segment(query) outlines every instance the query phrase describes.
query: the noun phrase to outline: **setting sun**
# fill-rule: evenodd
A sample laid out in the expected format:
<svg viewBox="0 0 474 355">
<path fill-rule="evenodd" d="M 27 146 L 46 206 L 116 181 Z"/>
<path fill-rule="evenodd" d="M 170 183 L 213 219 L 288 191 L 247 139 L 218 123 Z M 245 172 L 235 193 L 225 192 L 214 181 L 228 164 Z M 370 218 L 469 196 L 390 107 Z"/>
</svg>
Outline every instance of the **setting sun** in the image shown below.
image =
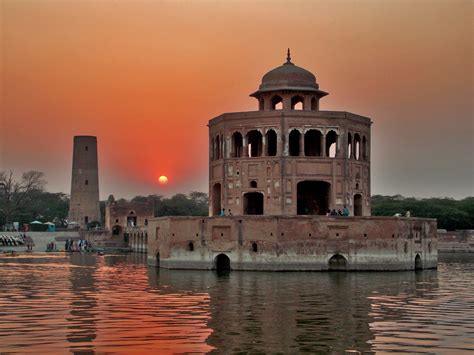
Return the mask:
<svg viewBox="0 0 474 355">
<path fill-rule="evenodd" d="M 168 179 L 167 176 L 161 175 L 163 176 L 160 176 L 158 180 L 160 185 L 166 185 L 168 183 Z"/>
</svg>

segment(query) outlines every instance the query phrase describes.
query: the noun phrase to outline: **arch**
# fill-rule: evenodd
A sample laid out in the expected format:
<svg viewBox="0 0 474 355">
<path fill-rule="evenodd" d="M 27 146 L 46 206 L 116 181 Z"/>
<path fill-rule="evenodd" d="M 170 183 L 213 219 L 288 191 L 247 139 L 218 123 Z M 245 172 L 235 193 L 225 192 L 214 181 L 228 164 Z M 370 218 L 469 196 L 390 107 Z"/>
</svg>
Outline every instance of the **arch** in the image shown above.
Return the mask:
<svg viewBox="0 0 474 355">
<path fill-rule="evenodd" d="M 244 194 L 244 214 L 247 215 L 263 215 L 264 211 L 264 197 L 262 193 L 258 192 L 249 192 Z"/>
<path fill-rule="evenodd" d="M 122 227 L 119 225 L 115 225 L 114 227 L 113 225 L 112 231 L 112 235 L 120 235 L 122 232 Z"/>
<path fill-rule="evenodd" d="M 325 215 L 329 207 L 330 187 L 330 183 L 323 181 L 302 181 L 297 184 L 297 215 Z"/>
<path fill-rule="evenodd" d="M 301 96 L 300 95 L 296 95 L 291 98 L 291 109 L 294 110 L 304 110 L 304 98 Z"/>
<path fill-rule="evenodd" d="M 263 139 L 261 132 L 257 130 L 252 130 L 247 133 L 247 135 L 248 153 L 249 157 L 260 157 L 262 154 L 262 137 Z"/>
<path fill-rule="evenodd" d="M 220 153 L 221 155 L 220 146 L 220 137 L 218 134 L 215 139 L 215 143 L 214 147 L 215 149 L 214 158 L 215 160 L 219 160 L 221 158 Z"/>
<path fill-rule="evenodd" d="M 241 133 L 239 132 L 234 132 L 232 135 L 232 156 L 235 157 L 240 157 L 242 156 L 243 148 L 243 138 Z"/>
<path fill-rule="evenodd" d="M 156 266 L 159 266 L 160 264 L 160 253 L 158 252 L 157 251 L 155 259 L 156 261 Z"/>
<path fill-rule="evenodd" d="M 277 135 L 275 131 L 276 130 L 271 129 L 267 131 L 266 136 L 266 149 L 267 147 L 266 155 L 269 156 L 276 156 L 277 152 Z"/>
<path fill-rule="evenodd" d="M 354 145 L 353 143 L 354 149 L 354 157 L 356 160 L 360 160 L 361 158 L 361 139 L 359 134 L 357 132 L 354 136 Z"/>
<path fill-rule="evenodd" d="M 218 272 L 227 272 L 231 271 L 231 265 L 230 260 L 228 256 L 222 253 L 218 255 L 217 255 L 214 260 L 214 269 Z"/>
<path fill-rule="evenodd" d="M 310 129 L 305 133 L 304 138 L 304 144 L 305 156 L 321 156 L 321 149 L 322 135 L 320 131 L 314 129 Z"/>
<path fill-rule="evenodd" d="M 326 156 L 331 158 L 335 158 L 337 154 L 337 142 L 338 136 L 337 134 L 334 130 L 330 130 L 326 135 L 326 145 L 325 150 L 326 148 Z"/>
<path fill-rule="evenodd" d="M 362 160 L 366 161 L 368 160 L 367 147 L 367 141 L 365 136 L 363 136 L 362 139 Z"/>
<path fill-rule="evenodd" d="M 415 260 L 415 270 L 422 270 L 423 268 L 422 260 L 420 255 L 418 254 L 416 254 L 415 258 L 414 262 Z"/>
<path fill-rule="evenodd" d="M 282 97 L 278 96 L 280 95 L 276 95 L 271 98 L 271 109 L 274 110 L 280 110 L 284 107 L 282 107 L 283 101 Z"/>
<path fill-rule="evenodd" d="M 311 110 L 318 110 L 318 101 L 314 96 L 311 100 Z"/>
<path fill-rule="evenodd" d="M 221 183 L 217 183 L 213 185 L 212 192 L 212 206 L 213 216 L 219 216 L 221 212 L 222 207 L 221 206 Z"/>
<path fill-rule="evenodd" d="M 190 252 L 194 251 L 194 244 L 193 242 L 189 242 L 187 246 L 187 251 L 191 251 Z"/>
<path fill-rule="evenodd" d="M 349 160 L 352 156 L 353 152 L 352 137 L 351 133 L 348 133 L 347 153 L 347 157 Z"/>
<path fill-rule="evenodd" d="M 257 188 L 257 182 L 255 180 L 251 180 L 249 184 L 250 188 Z"/>
<path fill-rule="evenodd" d="M 252 245 L 252 252 L 254 252 L 254 253 L 258 252 L 258 247 L 256 242 L 253 242 Z"/>
<path fill-rule="evenodd" d="M 354 197 L 354 216 L 361 216 L 363 215 L 362 210 L 363 205 L 362 202 L 362 195 L 360 194 L 355 194 Z"/>
<path fill-rule="evenodd" d="M 339 254 L 335 254 L 330 258 L 328 262 L 328 266 L 330 271 L 347 271 L 347 260 L 343 255 Z"/>
<path fill-rule="evenodd" d="M 290 132 L 289 137 L 289 155 L 292 156 L 299 156 L 300 154 L 300 147 L 301 133 L 296 129 L 294 129 Z"/>
</svg>

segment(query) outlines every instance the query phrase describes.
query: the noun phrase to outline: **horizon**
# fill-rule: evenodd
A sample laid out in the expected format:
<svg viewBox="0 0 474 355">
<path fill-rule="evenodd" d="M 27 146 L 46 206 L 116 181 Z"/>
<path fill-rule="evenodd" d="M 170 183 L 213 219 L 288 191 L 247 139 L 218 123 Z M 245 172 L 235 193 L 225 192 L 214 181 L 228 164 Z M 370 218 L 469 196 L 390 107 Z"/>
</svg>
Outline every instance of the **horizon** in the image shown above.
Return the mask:
<svg viewBox="0 0 474 355">
<path fill-rule="evenodd" d="M 247 95 L 257 89 L 263 75 L 284 62 L 287 48 L 291 48 L 293 62 L 315 74 L 321 89 L 330 93 L 321 103 L 321 110 L 349 111 L 372 119 L 371 170 L 371 195 L 429 197 L 462 199 L 474 194 L 474 163 L 470 152 L 474 151 L 472 36 L 470 25 L 473 4 L 468 1 L 397 3 L 362 2 L 358 3 L 339 1 L 330 4 L 299 1 L 288 4 L 281 2 L 242 2 L 227 4 L 189 2 L 185 3 L 75 2 L 60 3 L 1 1 L 3 47 L 0 170 L 13 170 L 16 176 L 31 169 L 44 172 L 48 191 L 70 193 L 73 135 L 94 135 L 98 138 L 100 199 L 121 191 L 124 198 L 154 194 L 169 196 L 184 191 L 208 191 L 208 120 L 225 112 L 252 111 L 257 110 L 257 101 Z M 168 176 L 169 182 L 165 186 L 157 184 L 160 175 Z"/>
</svg>

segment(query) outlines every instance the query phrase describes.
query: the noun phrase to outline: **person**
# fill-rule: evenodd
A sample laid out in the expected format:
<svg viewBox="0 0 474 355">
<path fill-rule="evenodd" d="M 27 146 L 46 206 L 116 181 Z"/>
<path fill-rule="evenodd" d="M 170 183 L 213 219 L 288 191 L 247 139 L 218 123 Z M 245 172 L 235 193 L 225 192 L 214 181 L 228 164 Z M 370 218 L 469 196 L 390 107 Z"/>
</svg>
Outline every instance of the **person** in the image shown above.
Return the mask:
<svg viewBox="0 0 474 355">
<path fill-rule="evenodd" d="M 228 216 L 232 216 L 232 214 L 231 209 L 228 209 Z"/>
<path fill-rule="evenodd" d="M 338 216 L 342 216 L 342 212 L 341 209 L 338 209 L 337 214 Z"/>
<path fill-rule="evenodd" d="M 333 209 L 330 214 L 332 216 L 337 216 L 337 213 L 335 209 Z"/>
<path fill-rule="evenodd" d="M 347 207 L 346 206 L 345 204 L 342 211 L 342 215 L 345 216 L 349 216 L 349 211 Z"/>
<path fill-rule="evenodd" d="M 331 211 L 329 208 L 326 213 L 326 216 L 330 216 L 331 212 Z"/>
<path fill-rule="evenodd" d="M 220 216 L 225 216 L 225 210 L 223 207 L 220 214 Z"/>
</svg>

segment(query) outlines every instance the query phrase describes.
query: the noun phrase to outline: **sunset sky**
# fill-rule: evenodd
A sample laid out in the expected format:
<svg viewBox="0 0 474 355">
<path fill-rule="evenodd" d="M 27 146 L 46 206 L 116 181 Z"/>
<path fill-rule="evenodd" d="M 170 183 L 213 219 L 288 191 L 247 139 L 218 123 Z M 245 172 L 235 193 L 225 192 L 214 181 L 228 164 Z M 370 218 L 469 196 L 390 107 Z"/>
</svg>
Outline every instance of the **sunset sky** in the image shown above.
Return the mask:
<svg viewBox="0 0 474 355">
<path fill-rule="evenodd" d="M 156 194 L 168 195 L 178 192 L 207 191 L 208 169 L 207 120 L 224 112 L 256 110 L 258 102 L 248 95 L 257 89 L 264 74 L 285 61 L 286 49 L 291 47 L 293 62 L 315 73 L 322 90 L 331 94 L 321 101 L 321 109 L 348 111 L 372 117 L 372 193 L 423 197 L 444 196 L 459 198 L 474 194 L 473 39 L 473 1 L 245 1 L 61 0 L 0 0 L 1 62 L 0 170 L 12 170 L 18 174 L 31 168 L 45 172 L 49 191 L 70 192 L 73 135 L 93 135 L 98 136 L 101 198 Z M 158 184 L 159 175 L 167 175 L 170 181 L 165 187 Z"/>
</svg>

